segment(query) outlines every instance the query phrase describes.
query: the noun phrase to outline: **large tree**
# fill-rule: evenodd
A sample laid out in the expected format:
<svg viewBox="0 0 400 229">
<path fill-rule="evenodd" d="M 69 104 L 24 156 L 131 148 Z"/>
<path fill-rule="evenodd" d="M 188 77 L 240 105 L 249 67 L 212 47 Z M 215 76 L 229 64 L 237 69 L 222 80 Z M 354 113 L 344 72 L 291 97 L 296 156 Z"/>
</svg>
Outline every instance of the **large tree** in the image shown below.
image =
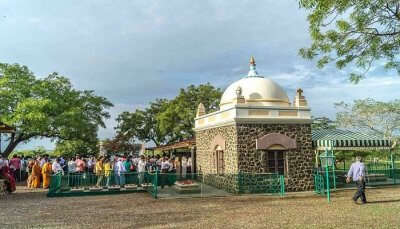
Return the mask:
<svg viewBox="0 0 400 229">
<path fill-rule="evenodd" d="M 76 155 L 82 155 L 86 156 L 91 155 L 97 155 L 99 151 L 99 148 L 97 144 L 97 141 L 93 141 L 87 142 L 89 141 L 75 140 L 62 140 L 57 142 L 56 147 L 53 153 L 54 156 L 72 157 Z"/>
<path fill-rule="evenodd" d="M 337 67 L 341 69 L 352 62 L 360 71 L 350 73 L 350 80 L 356 83 L 365 76 L 373 63 L 378 60 L 384 61 L 386 69 L 396 69 L 400 74 L 400 62 L 399 58 L 400 50 L 400 1 L 396 0 L 299 0 L 300 6 L 306 9 L 309 13 L 308 17 L 309 27 L 312 43 L 310 47 L 301 49 L 300 54 L 303 58 L 312 59 L 319 56 L 318 66 L 322 67 L 331 62 L 335 62 Z"/>
<path fill-rule="evenodd" d="M 35 138 L 49 138 L 53 140 L 79 140 L 92 142 L 94 137 L 97 133 L 99 126 L 105 127 L 104 119 L 109 117 L 109 113 L 105 110 L 113 105 L 106 98 L 95 95 L 93 91 L 81 90 L 74 89 L 68 79 L 55 73 L 53 73 L 44 78 L 36 78 L 32 72 L 25 66 L 21 66 L 17 64 L 0 64 L 0 122 L 14 128 L 15 132 L 10 134 L 8 140 L 8 144 L 4 152 L 6 156 L 10 154 L 18 144 L 28 141 Z"/>
<path fill-rule="evenodd" d="M 191 85 L 185 89 L 181 89 L 178 95 L 173 100 L 158 99 L 150 103 L 149 107 L 143 110 L 139 109 L 133 112 L 124 112 L 119 115 L 117 119 L 118 124 L 116 128 L 117 134 L 125 138 L 143 141 L 147 142 L 152 141 L 157 146 L 193 137 L 194 118 L 195 118 L 197 107 L 200 102 L 204 104 L 207 110 L 210 112 L 217 110 L 222 93 L 220 89 L 216 88 L 209 84 L 206 84 L 197 86 Z"/>
<path fill-rule="evenodd" d="M 116 120 L 118 124 L 116 128 L 118 138 L 123 139 L 126 141 L 134 141 L 136 140 L 148 142 L 151 141 L 158 146 L 165 143 L 165 134 L 161 133 L 159 126 L 159 122 L 157 119 L 158 114 L 167 109 L 168 104 L 168 100 L 164 99 L 156 99 L 155 101 L 150 103 L 149 107 L 143 110 L 139 109 L 133 112 L 124 112 L 119 115 Z"/>
<path fill-rule="evenodd" d="M 129 153 L 131 154 L 139 152 L 141 149 L 142 145 L 135 142 L 135 139 L 131 138 L 126 135 L 126 136 L 117 135 L 112 139 L 107 139 L 102 142 L 103 146 L 107 153 L 114 153 L 112 154 L 119 153 Z"/>
<path fill-rule="evenodd" d="M 208 113 L 218 110 L 220 100 L 222 93 L 220 89 L 214 87 L 208 83 L 206 84 L 197 86 L 191 85 L 185 89 L 181 89 L 179 94 L 172 100 L 169 103 L 166 110 L 157 115 L 157 119 L 160 124 L 160 131 L 165 135 L 169 142 L 173 142 L 194 137 L 194 120 L 199 103 L 203 103 Z"/>
<path fill-rule="evenodd" d="M 355 100 L 353 104 L 350 104 L 342 102 L 335 104 L 336 108 L 339 109 L 336 120 L 338 126 L 348 128 L 369 132 L 387 139 L 394 140 L 399 135 L 400 127 L 400 100 L 396 100 L 388 102 L 381 102 L 370 99 L 359 100 Z"/>
</svg>

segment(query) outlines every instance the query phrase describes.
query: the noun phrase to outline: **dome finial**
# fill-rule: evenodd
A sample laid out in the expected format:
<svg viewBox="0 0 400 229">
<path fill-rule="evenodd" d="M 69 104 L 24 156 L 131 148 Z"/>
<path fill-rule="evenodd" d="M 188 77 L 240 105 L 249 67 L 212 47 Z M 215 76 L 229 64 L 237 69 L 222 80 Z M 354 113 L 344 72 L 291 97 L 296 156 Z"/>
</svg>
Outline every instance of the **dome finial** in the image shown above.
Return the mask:
<svg viewBox="0 0 400 229">
<path fill-rule="evenodd" d="M 256 69 L 256 65 L 254 56 L 251 56 L 250 61 L 250 71 L 248 73 L 248 77 L 260 77 L 257 72 Z"/>
<path fill-rule="evenodd" d="M 251 56 L 250 61 L 250 65 L 256 65 L 254 56 Z"/>
</svg>

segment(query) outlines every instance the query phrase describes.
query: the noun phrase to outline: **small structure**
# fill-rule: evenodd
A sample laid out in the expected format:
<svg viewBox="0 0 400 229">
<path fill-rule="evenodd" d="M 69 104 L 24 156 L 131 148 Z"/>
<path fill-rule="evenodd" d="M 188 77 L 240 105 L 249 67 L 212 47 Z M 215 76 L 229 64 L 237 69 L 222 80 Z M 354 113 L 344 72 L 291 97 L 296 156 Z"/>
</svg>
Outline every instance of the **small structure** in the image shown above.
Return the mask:
<svg viewBox="0 0 400 229">
<path fill-rule="evenodd" d="M 287 189 L 289 191 L 311 190 L 313 186 L 313 155 L 311 133 L 311 113 L 302 90 L 298 89 L 292 105 L 285 91 L 275 82 L 258 74 L 254 57 L 250 58 L 250 70 L 247 76 L 231 84 L 225 91 L 221 99 L 219 111 L 207 114 L 203 105 L 199 103 L 195 125 L 196 144 L 197 150 L 196 154 L 197 170 L 203 174 L 216 174 L 209 181 L 205 181 L 218 187 L 222 187 L 234 191 L 238 190 L 238 181 L 232 174 L 247 173 L 275 173 L 284 175 Z"/>
</svg>

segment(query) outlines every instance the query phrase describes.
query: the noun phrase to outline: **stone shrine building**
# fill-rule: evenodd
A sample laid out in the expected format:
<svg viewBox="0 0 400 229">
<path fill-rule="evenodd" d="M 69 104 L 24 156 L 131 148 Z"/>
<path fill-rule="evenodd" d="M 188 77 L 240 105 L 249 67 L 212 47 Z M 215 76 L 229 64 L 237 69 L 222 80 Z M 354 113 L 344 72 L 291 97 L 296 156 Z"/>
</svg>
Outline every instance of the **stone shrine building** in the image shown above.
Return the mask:
<svg viewBox="0 0 400 229">
<path fill-rule="evenodd" d="M 205 181 L 219 187 L 235 191 L 238 185 L 234 174 L 245 173 L 276 173 L 284 175 L 287 191 L 298 191 L 309 190 L 313 188 L 313 172 L 314 153 L 312 149 L 311 124 L 311 112 L 302 90 L 298 89 L 293 102 L 290 101 L 285 91 L 276 82 L 257 73 L 255 60 L 251 56 L 250 63 L 250 70 L 247 76 L 231 84 L 224 92 L 220 102 L 220 110 L 212 113 L 207 114 L 203 105 L 199 104 L 195 121 L 196 145 L 196 160 L 198 172 L 204 175 L 214 174 L 213 178 Z"/>
</svg>

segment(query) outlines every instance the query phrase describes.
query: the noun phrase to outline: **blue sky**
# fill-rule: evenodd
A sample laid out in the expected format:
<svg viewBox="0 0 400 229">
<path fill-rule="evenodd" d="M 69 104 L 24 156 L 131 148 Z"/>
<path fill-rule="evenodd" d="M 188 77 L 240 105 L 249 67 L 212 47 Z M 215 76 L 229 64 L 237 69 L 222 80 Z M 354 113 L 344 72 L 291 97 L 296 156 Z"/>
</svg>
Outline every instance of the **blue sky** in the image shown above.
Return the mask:
<svg viewBox="0 0 400 229">
<path fill-rule="evenodd" d="M 273 0 L 259 1 L 232 0 L 192 1 L 177 0 L 157 1 L 110 0 L 30 1 L 1 0 L 0 5 L 0 62 L 25 64 L 38 76 L 44 76 L 55 71 L 70 78 L 75 87 L 82 89 L 94 89 L 97 94 L 107 97 L 114 103 L 115 107 L 111 109 L 112 119 L 107 120 L 107 128 L 99 131 L 100 138 L 112 137 L 115 116 L 122 111 L 145 107 L 148 102 L 157 98 L 170 98 L 177 94 L 179 89 L 190 84 L 199 84 L 209 82 L 215 86 L 223 88 L 244 76 L 248 70 L 248 60 L 251 55 L 255 56 L 259 73 L 276 81 L 286 89 L 289 97 L 293 98 L 296 87 L 302 87 L 315 116 L 335 117 L 334 102 L 343 101 L 347 102 L 368 97 L 386 101 L 400 97 L 400 79 L 395 72 L 384 72 L 382 64 L 377 63 L 369 74 L 367 79 L 356 85 L 349 83 L 347 79 L 351 67 L 340 71 L 331 66 L 321 70 L 315 67 L 315 63 L 301 59 L 298 55 L 298 49 L 310 44 L 305 11 L 298 8 L 298 3 L 294 0 L 277 1 Z M 49 141 L 39 140 L 18 147 L 22 149 L 43 145 L 48 148 L 53 147 Z"/>
</svg>

